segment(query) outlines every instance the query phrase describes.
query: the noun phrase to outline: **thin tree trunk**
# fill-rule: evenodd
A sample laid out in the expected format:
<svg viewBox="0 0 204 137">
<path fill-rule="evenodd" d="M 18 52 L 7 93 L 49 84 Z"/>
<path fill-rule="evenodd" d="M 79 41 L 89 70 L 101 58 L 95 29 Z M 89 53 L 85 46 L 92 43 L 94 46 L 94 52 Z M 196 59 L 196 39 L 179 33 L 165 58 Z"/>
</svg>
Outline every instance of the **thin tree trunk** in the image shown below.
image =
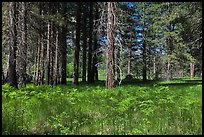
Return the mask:
<svg viewBox="0 0 204 137">
<path fill-rule="evenodd" d="M 19 14 L 20 16 L 19 15 L 20 19 L 20 24 L 22 25 L 18 27 L 21 27 L 21 32 L 20 30 L 21 36 L 21 42 L 20 40 L 21 46 L 20 44 L 21 48 L 19 50 L 20 57 L 19 64 L 20 65 L 19 72 L 19 84 L 23 86 L 26 86 L 26 56 L 27 48 L 26 43 L 27 45 L 26 38 L 26 17 L 27 19 L 26 14 L 26 4 L 27 3 L 23 2 L 20 4 L 21 10 L 21 14 Z"/>
<path fill-rule="evenodd" d="M 67 31 L 65 27 L 62 27 L 61 38 L 61 84 L 66 84 L 66 59 L 67 49 L 66 40 L 66 36 L 67 32 L 66 34 Z"/>
<path fill-rule="evenodd" d="M 88 82 L 90 83 L 94 82 L 94 74 L 92 72 L 92 52 L 93 48 L 92 41 L 93 25 L 93 4 L 94 3 L 90 2 L 90 6 L 88 7 L 90 7 L 89 16 L 89 42 L 88 57 Z"/>
<path fill-rule="evenodd" d="M 194 63 L 191 62 L 190 65 L 190 75 L 193 80 L 194 77 L 194 72 L 195 74 L 194 70 L 195 72 L 194 67 Z"/>
<path fill-rule="evenodd" d="M 40 77 L 41 75 L 40 80 L 40 85 L 43 85 L 44 83 L 44 63 L 45 57 L 44 56 L 45 52 L 44 45 L 44 36 L 45 38 L 44 34 L 45 36 L 44 32 L 45 34 L 44 28 L 44 24 L 46 23 L 42 22 L 40 24 L 41 31 L 40 29 L 40 37 L 41 51 L 41 61 L 40 74 L 41 72 Z M 43 11 L 44 7 L 44 3 L 40 3 L 40 11 L 41 13 L 40 14 L 43 18 L 44 14 L 44 9 Z"/>
<path fill-rule="evenodd" d="M 113 43 L 114 45 L 113 41 L 114 37 L 113 36 L 113 13 L 114 15 L 113 10 L 113 2 L 108 2 L 108 15 L 107 30 L 108 48 L 107 46 L 107 68 L 106 83 L 106 87 L 109 88 L 113 88 L 114 86 L 114 73 L 113 68 L 114 70 L 113 66 L 114 62 L 113 61 Z"/>
<path fill-rule="evenodd" d="M 156 70 L 157 72 L 156 67 L 156 52 L 154 52 L 153 64 L 153 68 L 154 80 L 158 79 L 157 78 Z"/>
<path fill-rule="evenodd" d="M 81 23 L 80 24 L 81 16 L 81 4 L 79 1 L 78 5 L 76 21 L 77 21 L 76 26 L 76 42 L 75 51 L 74 66 L 73 82 L 71 82 L 75 85 L 78 85 L 78 75 L 79 71 L 78 73 L 79 65 L 79 58 L 80 42 L 80 33 L 81 27 L 80 29 Z"/>
<path fill-rule="evenodd" d="M 15 24 L 17 23 L 17 19 L 16 2 L 10 2 L 10 38 L 9 53 L 10 51 L 9 56 L 9 60 L 8 77 L 8 81 L 11 86 L 18 88 L 17 80 L 16 67 L 16 59 L 17 43 L 17 31 L 16 26 Z"/>
<path fill-rule="evenodd" d="M 39 67 L 40 67 L 40 53 L 41 53 L 41 48 L 40 47 L 41 45 L 40 45 L 40 42 L 39 42 L 38 48 L 37 48 L 38 50 L 37 50 L 37 62 L 36 62 L 37 64 L 36 64 L 36 77 L 35 78 L 37 79 L 35 81 L 37 82 L 35 83 L 37 85 L 39 84 L 39 76 L 40 76 L 39 73 L 40 73 L 40 70 Z M 40 40 L 39 40 L 40 41 Z"/>
<path fill-rule="evenodd" d="M 148 72 L 146 72 L 147 70 L 146 64 L 147 66 L 146 59 L 146 42 L 145 38 L 146 40 L 146 35 L 144 29 L 143 30 L 143 81 L 146 81 L 147 79 L 146 73 Z M 145 26 L 143 23 L 143 28 Z"/>
<path fill-rule="evenodd" d="M 58 73 L 58 65 L 59 67 L 58 62 L 58 52 L 59 46 L 58 48 L 59 44 L 58 46 L 59 42 L 58 44 L 59 37 L 58 32 L 59 34 L 58 30 L 58 26 L 57 25 L 56 31 L 56 35 L 55 39 L 56 37 L 55 44 L 56 42 L 55 46 L 56 44 L 55 54 L 55 58 L 54 71 L 54 85 L 57 85 L 58 83 L 57 79 Z"/>
<path fill-rule="evenodd" d="M 50 84 L 53 85 L 54 83 L 54 76 L 53 78 L 54 74 L 54 61 L 55 53 L 54 52 L 55 48 L 54 50 L 53 39 L 54 41 L 53 36 L 54 38 L 53 29 L 53 25 L 54 25 L 52 21 L 51 23 L 51 36 L 50 38 L 51 44 L 50 50 L 51 49 L 50 55 L 51 53 L 50 57 L 50 61 L 51 59 L 50 64 Z"/>
<path fill-rule="evenodd" d="M 86 13 L 84 13 L 83 18 L 83 54 L 82 52 L 83 56 L 83 60 L 82 71 L 82 82 L 86 82 L 86 60 L 87 46 L 87 37 L 86 34 L 87 36 L 86 30 L 87 32 L 86 26 L 87 28 L 86 24 L 87 26 L 87 18 Z"/>
<path fill-rule="evenodd" d="M 127 53 L 128 51 L 127 56 L 127 75 L 131 75 L 131 55 L 132 53 L 131 46 L 128 46 L 128 48 Z"/>
<path fill-rule="evenodd" d="M 51 34 L 50 29 L 50 21 L 48 21 L 47 26 L 48 24 L 47 29 L 48 27 L 47 36 L 47 47 L 46 62 L 46 84 L 49 85 L 50 83 L 50 32 Z"/>
<path fill-rule="evenodd" d="M 94 53 L 93 58 L 92 70 L 94 74 L 94 81 L 98 81 L 98 69 L 96 65 L 97 65 L 97 59 L 98 61 L 97 56 L 97 55 L 96 51 L 98 46 L 98 41 L 97 43 L 98 38 L 97 35 L 97 31 L 94 31 L 94 46 L 93 44 L 94 48 L 93 46 Z M 98 12 L 98 6 L 96 2 L 95 9 L 96 9 L 95 14 L 95 19 L 96 21 L 99 17 Z"/>
<path fill-rule="evenodd" d="M 122 45 L 118 45 L 117 56 L 117 70 L 116 68 L 117 72 L 117 80 L 119 83 L 119 85 L 122 80 L 122 59 L 121 54 L 122 56 L 121 52 L 122 54 Z"/>
</svg>

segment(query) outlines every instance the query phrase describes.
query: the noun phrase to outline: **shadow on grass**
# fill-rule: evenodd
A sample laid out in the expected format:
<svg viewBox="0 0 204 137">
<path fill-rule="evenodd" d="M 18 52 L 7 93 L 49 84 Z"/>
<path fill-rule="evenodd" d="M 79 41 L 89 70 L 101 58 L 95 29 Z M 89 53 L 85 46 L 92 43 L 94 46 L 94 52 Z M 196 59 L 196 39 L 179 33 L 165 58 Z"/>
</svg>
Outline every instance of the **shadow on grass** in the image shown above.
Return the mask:
<svg viewBox="0 0 204 137">
<path fill-rule="evenodd" d="M 148 80 L 144 81 L 140 79 L 123 79 L 121 83 L 121 86 L 130 85 L 148 86 L 154 86 L 152 85 L 156 84 L 160 86 L 190 86 L 202 84 L 202 80 L 192 80 L 188 79 L 190 80 L 182 79 L 175 79 L 171 81 L 166 81 L 161 79 L 157 80 Z M 76 87 L 77 86 L 77 87 L 84 86 L 94 87 L 98 86 L 101 87 L 105 87 L 105 80 L 99 80 L 97 81 L 96 81 L 92 83 L 85 82 L 79 81 L 78 85 L 74 85 L 73 85 L 71 81 L 67 81 L 67 85 L 66 86 Z M 116 83 L 115 81 L 115 85 L 116 87 L 119 86 L 117 81 Z"/>
</svg>

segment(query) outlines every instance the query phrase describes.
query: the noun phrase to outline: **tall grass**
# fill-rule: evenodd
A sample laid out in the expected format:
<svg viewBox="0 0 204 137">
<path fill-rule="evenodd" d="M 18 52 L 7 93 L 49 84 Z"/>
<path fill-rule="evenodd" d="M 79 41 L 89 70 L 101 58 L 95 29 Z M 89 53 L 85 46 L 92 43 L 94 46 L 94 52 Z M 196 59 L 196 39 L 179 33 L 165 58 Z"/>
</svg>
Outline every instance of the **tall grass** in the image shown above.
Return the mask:
<svg viewBox="0 0 204 137">
<path fill-rule="evenodd" d="M 202 84 L 188 85 L 177 82 L 177 85 L 166 85 L 160 82 L 152 84 L 130 84 L 122 85 L 113 89 L 107 89 L 100 83 L 91 86 L 83 83 L 81 86 L 73 86 L 70 84 L 67 86 L 60 85 L 52 88 L 51 86 L 35 86 L 29 85 L 25 88 L 21 88 L 16 90 L 7 85 L 3 85 L 2 100 L 2 134 L 67 134 L 86 134 L 90 135 L 97 134 L 118 134 L 122 135 L 131 134 L 137 134 L 141 135 L 150 134 L 173 134 L 202 134 Z"/>
</svg>

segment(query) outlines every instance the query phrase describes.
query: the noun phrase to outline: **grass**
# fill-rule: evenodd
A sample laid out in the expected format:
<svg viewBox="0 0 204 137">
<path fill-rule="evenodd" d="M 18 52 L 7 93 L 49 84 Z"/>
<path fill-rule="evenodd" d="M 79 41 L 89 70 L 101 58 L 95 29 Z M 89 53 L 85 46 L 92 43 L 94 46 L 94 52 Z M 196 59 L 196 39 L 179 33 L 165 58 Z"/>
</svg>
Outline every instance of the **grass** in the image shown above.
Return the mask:
<svg viewBox="0 0 204 137">
<path fill-rule="evenodd" d="M 176 80 L 167 82 L 161 81 L 153 81 L 143 82 L 139 81 L 125 82 L 120 86 L 116 87 L 113 89 L 106 89 L 104 86 L 104 82 L 100 81 L 91 85 L 84 83 L 80 83 L 80 86 L 73 86 L 69 80 L 67 85 L 60 85 L 52 88 L 51 86 L 34 86 L 31 84 L 26 87 L 15 90 L 7 84 L 3 85 L 2 100 L 2 134 L 47 134 L 59 135 L 74 134 L 85 134 L 90 135 L 101 134 L 124 135 L 131 134 L 142 135 L 151 134 L 155 135 L 160 134 L 164 135 L 187 134 L 202 134 L 202 85 L 200 81 L 189 82 L 184 80 Z"/>
</svg>

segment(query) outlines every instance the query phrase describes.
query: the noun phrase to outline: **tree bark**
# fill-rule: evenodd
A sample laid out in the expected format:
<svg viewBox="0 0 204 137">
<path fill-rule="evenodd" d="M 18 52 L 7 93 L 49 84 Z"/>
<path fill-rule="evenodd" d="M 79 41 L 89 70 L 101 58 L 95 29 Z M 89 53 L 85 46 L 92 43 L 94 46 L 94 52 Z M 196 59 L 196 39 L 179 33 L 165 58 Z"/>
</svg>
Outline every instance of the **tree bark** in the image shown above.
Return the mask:
<svg viewBox="0 0 204 137">
<path fill-rule="evenodd" d="M 17 19 L 16 2 L 10 2 L 10 38 L 9 53 L 10 51 L 9 56 L 9 60 L 8 77 L 8 81 L 11 87 L 12 86 L 18 88 L 16 72 L 16 59 L 17 43 L 17 31 L 16 27 Z"/>
<path fill-rule="evenodd" d="M 121 54 L 122 56 L 121 52 L 122 54 L 122 45 L 118 45 L 117 52 L 117 70 L 116 68 L 117 72 L 117 80 L 119 83 L 119 85 L 122 80 L 122 69 L 121 71 L 122 67 L 122 59 Z"/>
<path fill-rule="evenodd" d="M 54 83 L 52 84 L 57 85 L 58 83 L 57 79 L 58 75 L 58 69 L 59 63 L 58 65 L 59 61 L 58 63 L 59 58 L 58 57 L 59 43 L 59 36 L 58 32 L 59 34 L 58 28 L 59 30 L 59 26 L 57 24 L 56 27 L 56 32 L 55 30 L 56 33 L 55 40 L 56 38 L 55 43 L 56 47 L 55 50 L 55 55 L 54 70 L 54 76 L 53 80 L 54 78 Z M 58 12 L 58 7 L 57 9 L 57 14 Z"/>
<path fill-rule="evenodd" d="M 81 16 L 81 4 L 79 1 L 78 6 L 77 13 L 76 22 L 77 20 L 76 25 L 76 42 L 75 49 L 74 64 L 74 70 L 73 79 L 72 83 L 75 85 L 78 85 L 78 75 L 79 71 L 78 73 L 79 65 L 79 58 L 80 42 L 80 33 L 81 27 L 80 29 L 81 23 L 80 24 Z"/>
<path fill-rule="evenodd" d="M 65 27 L 62 27 L 61 38 L 61 84 L 66 84 L 66 56 L 67 52 L 66 37 L 67 31 Z"/>
<path fill-rule="evenodd" d="M 194 67 L 194 63 L 191 62 L 190 65 L 190 75 L 192 80 L 194 77 L 194 72 L 195 74 L 194 70 L 195 72 Z"/>
<path fill-rule="evenodd" d="M 49 85 L 50 83 L 50 32 L 51 34 L 50 29 L 51 31 L 50 25 L 50 21 L 48 21 L 47 26 L 48 29 L 47 34 L 47 47 L 46 62 L 46 84 Z"/>
<path fill-rule="evenodd" d="M 154 80 L 158 79 L 157 78 L 157 74 L 156 70 L 157 72 L 156 65 L 156 52 L 154 52 L 153 65 L 153 70 Z"/>
<path fill-rule="evenodd" d="M 113 2 L 109 2 L 107 3 L 108 5 L 108 15 L 107 30 L 108 48 L 107 46 L 107 68 L 106 83 L 106 87 L 109 88 L 113 88 L 114 86 L 114 73 L 113 68 L 114 70 L 113 66 L 114 62 L 113 61 L 113 43 L 114 45 L 113 41 L 114 37 L 113 36 L 113 13 L 114 15 L 113 10 Z"/>
<path fill-rule="evenodd" d="M 20 67 L 19 70 L 19 84 L 22 86 L 26 86 L 26 59 L 27 47 L 26 43 L 27 45 L 26 37 L 27 33 L 26 22 L 27 15 L 26 2 L 22 2 L 20 5 L 21 10 L 21 14 L 19 14 L 20 18 L 20 24 L 22 24 L 18 27 L 21 27 L 21 41 L 20 39 L 21 48 L 19 49 L 19 53 L 20 57 L 19 62 Z"/>
<path fill-rule="evenodd" d="M 97 42 L 98 38 L 97 35 L 97 31 L 94 31 L 94 43 L 93 47 L 94 53 L 93 57 L 92 72 L 94 74 L 93 78 L 94 76 L 94 81 L 98 81 L 98 75 L 97 60 L 97 55 L 96 51 L 98 47 L 98 40 Z M 96 21 L 99 17 L 98 12 L 98 7 L 96 2 L 95 9 L 96 9 L 95 14 L 95 19 Z"/>
<path fill-rule="evenodd" d="M 45 56 L 44 58 L 45 54 L 44 56 L 45 52 L 45 49 L 44 44 L 45 46 L 44 42 L 45 36 L 45 29 L 44 31 L 45 22 L 41 22 L 40 25 L 40 29 L 41 27 L 40 32 L 40 39 L 41 53 L 41 61 L 40 74 L 41 78 L 40 76 L 40 85 L 43 85 L 44 83 L 44 64 Z M 40 14 L 43 18 L 44 16 L 44 9 L 43 11 L 44 7 L 44 3 L 42 1 L 40 4 Z"/>
<path fill-rule="evenodd" d="M 128 46 L 128 48 L 127 53 L 128 51 L 127 56 L 127 75 L 131 75 L 131 57 L 132 51 L 131 46 Z"/>
<path fill-rule="evenodd" d="M 87 17 L 86 13 L 84 13 L 83 18 L 83 54 L 82 52 L 83 56 L 83 60 L 82 71 L 82 82 L 86 82 L 86 60 L 87 46 L 87 38 L 86 34 L 87 36 L 86 30 L 87 32 L 86 26 L 87 28 Z"/>
<path fill-rule="evenodd" d="M 146 59 L 146 34 L 144 33 L 146 33 L 144 29 L 145 26 L 143 22 L 143 44 L 142 42 L 143 48 L 143 81 L 146 81 L 147 79 L 146 73 L 148 72 L 146 72 L 147 70 L 146 64 L 147 66 Z"/>
<path fill-rule="evenodd" d="M 88 52 L 88 83 L 93 83 L 94 81 L 94 74 L 92 72 L 92 62 L 93 62 L 92 58 L 93 60 L 92 55 L 93 47 L 92 42 L 93 38 L 92 40 L 93 26 L 93 4 L 94 3 L 90 2 L 90 6 L 88 7 L 90 7 L 89 16 L 89 45 L 88 49 L 89 47 Z"/>
</svg>

